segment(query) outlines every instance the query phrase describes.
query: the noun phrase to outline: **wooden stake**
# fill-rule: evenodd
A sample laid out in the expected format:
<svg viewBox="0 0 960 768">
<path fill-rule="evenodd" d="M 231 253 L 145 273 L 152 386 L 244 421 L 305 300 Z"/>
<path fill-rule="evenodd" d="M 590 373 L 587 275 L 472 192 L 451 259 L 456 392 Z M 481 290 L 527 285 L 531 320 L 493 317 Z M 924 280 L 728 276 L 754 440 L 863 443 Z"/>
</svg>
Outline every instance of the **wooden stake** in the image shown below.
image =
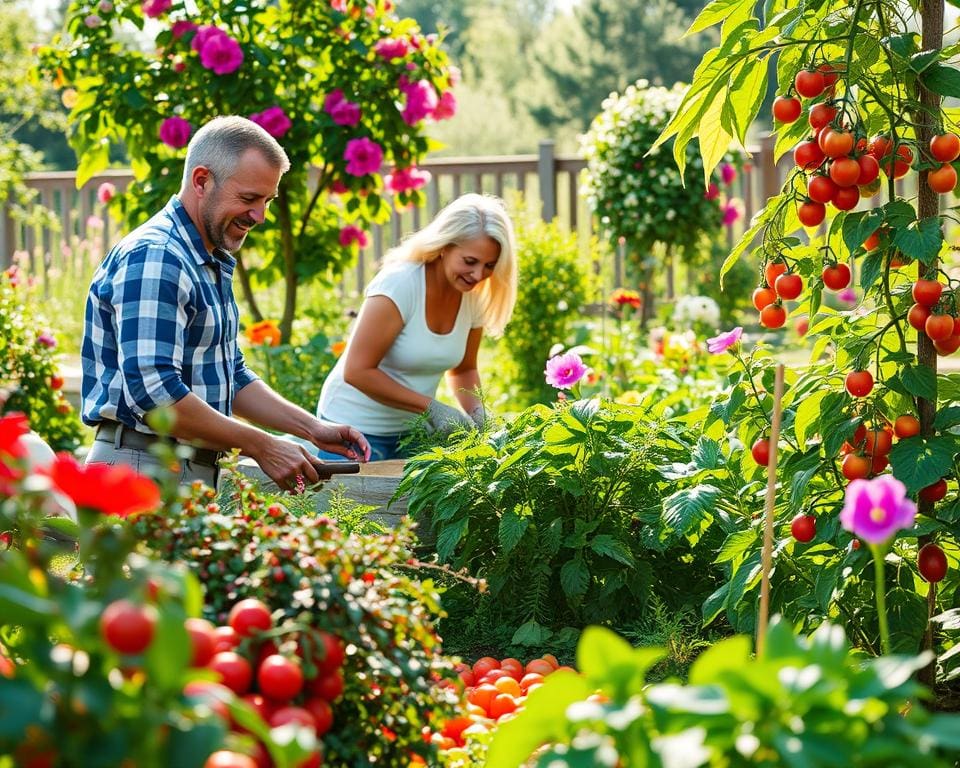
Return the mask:
<svg viewBox="0 0 960 768">
<path fill-rule="evenodd" d="M 774 396 L 769 443 L 769 459 L 767 467 L 767 487 L 765 501 L 763 546 L 762 550 L 761 595 L 757 630 L 756 651 L 758 658 L 763 655 L 765 639 L 769 616 L 770 572 L 772 565 L 773 533 L 774 512 L 776 492 L 776 476 L 781 415 L 781 404 L 784 386 L 784 364 L 778 364 L 775 370 Z"/>
</svg>

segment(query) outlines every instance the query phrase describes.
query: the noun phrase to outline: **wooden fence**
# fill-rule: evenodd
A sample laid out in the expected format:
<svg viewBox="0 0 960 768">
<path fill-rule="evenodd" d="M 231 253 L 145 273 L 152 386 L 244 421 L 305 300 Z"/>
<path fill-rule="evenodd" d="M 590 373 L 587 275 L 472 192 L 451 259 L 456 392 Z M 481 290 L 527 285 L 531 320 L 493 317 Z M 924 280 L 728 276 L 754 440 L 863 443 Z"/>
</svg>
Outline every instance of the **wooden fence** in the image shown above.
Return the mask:
<svg viewBox="0 0 960 768">
<path fill-rule="evenodd" d="M 423 225 L 444 205 L 464 192 L 483 192 L 505 197 L 510 203 L 518 193 L 546 222 L 555 219 L 568 231 L 577 232 L 582 244 L 588 243 L 594 223 L 580 190 L 585 161 L 578 157 L 555 154 L 553 141 L 542 141 L 537 154 L 513 156 L 434 159 L 419 166 L 433 175 L 426 189 L 427 206 L 400 212 L 394 211 L 386 224 L 373 226 L 369 245 L 359 257 L 354 274 L 356 290 L 362 289 L 385 250 L 409 232 Z M 118 227 L 95 197 L 97 188 L 104 182 L 111 182 L 121 191 L 133 178 L 128 170 L 110 170 L 97 175 L 77 190 L 74 172 L 45 172 L 29 174 L 27 184 L 38 191 L 40 203 L 51 211 L 56 225 L 29 227 L 12 222 L 6 209 L 0 210 L 0 266 L 5 267 L 17 251 L 26 270 L 40 274 L 58 266 L 59 255 L 69 251 L 69 245 L 83 240 L 104 254 L 119 237 Z M 732 188 L 732 195 L 743 200 L 745 215 L 740 223 L 747 222 L 769 197 L 779 191 L 785 167 L 775 168 L 772 159 L 773 139 L 765 138 L 751 150 L 752 158 Z M 622 276 L 622 254 L 615 254 L 614 280 Z M 731 228 L 728 235 L 732 242 L 737 232 Z"/>
</svg>

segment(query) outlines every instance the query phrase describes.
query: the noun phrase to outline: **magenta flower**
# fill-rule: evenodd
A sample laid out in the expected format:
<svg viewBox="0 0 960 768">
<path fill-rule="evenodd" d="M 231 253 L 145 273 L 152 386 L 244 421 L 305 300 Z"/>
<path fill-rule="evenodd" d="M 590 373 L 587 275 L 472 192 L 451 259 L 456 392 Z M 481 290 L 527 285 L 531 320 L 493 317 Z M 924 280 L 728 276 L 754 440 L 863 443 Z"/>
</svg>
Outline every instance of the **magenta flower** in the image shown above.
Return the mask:
<svg viewBox="0 0 960 768">
<path fill-rule="evenodd" d="M 452 118 L 456 114 L 457 104 L 456 99 L 452 91 L 447 90 L 440 95 L 438 103 L 431 116 L 436 121 Z"/>
<path fill-rule="evenodd" d="M 404 121 L 409 125 L 414 125 L 434 112 L 438 105 L 438 99 L 436 91 L 431 83 L 426 80 L 420 80 L 416 82 L 401 84 L 401 90 L 406 94 L 406 102 L 401 114 Z"/>
<path fill-rule="evenodd" d="M 191 41 L 191 48 L 195 51 L 199 53 L 202 49 L 208 40 L 217 35 L 225 35 L 225 33 L 217 27 L 213 25 L 204 25 L 196 28 L 196 33 Z"/>
<path fill-rule="evenodd" d="M 723 163 L 720 167 L 721 180 L 724 184 L 729 186 L 737 178 L 737 172 L 735 167 L 728 163 Z"/>
<path fill-rule="evenodd" d="M 406 39 L 400 38 L 385 38 L 378 41 L 374 47 L 374 52 L 379 56 L 389 61 L 390 60 L 405 57 L 410 51 L 410 46 Z"/>
<path fill-rule="evenodd" d="M 338 194 L 344 194 L 350 191 L 348 186 L 340 179 L 335 179 L 329 183 L 329 189 L 331 193 Z"/>
<path fill-rule="evenodd" d="M 547 362 L 544 373 L 546 383 L 558 389 L 570 389 L 580 381 L 587 372 L 587 368 L 578 354 L 572 352 L 551 357 Z"/>
<path fill-rule="evenodd" d="M 175 22 L 171 26 L 171 33 L 174 39 L 179 39 L 188 33 L 198 30 L 198 25 L 193 22 L 186 20 L 180 20 Z"/>
<path fill-rule="evenodd" d="M 359 104 L 348 101 L 341 89 L 335 89 L 327 95 L 324 101 L 324 109 L 332 118 L 335 124 L 347 126 L 355 126 L 360 122 L 361 114 L 361 109 Z"/>
<path fill-rule="evenodd" d="M 43 331 L 37 338 L 37 343 L 45 347 L 52 349 L 57 346 L 57 342 L 55 338 L 52 334 Z"/>
<path fill-rule="evenodd" d="M 898 531 L 913 526 L 917 506 L 906 497 L 906 489 L 902 482 L 890 475 L 881 475 L 869 480 L 854 480 L 847 486 L 844 505 L 839 517 L 842 527 L 870 544 L 882 544 L 890 540 Z"/>
<path fill-rule="evenodd" d="M 99 185 L 96 195 L 98 200 L 102 205 L 107 203 L 116 195 L 116 189 L 115 185 L 109 182 L 104 182 Z"/>
<path fill-rule="evenodd" d="M 141 9 L 145 16 L 152 18 L 159 17 L 169 10 L 173 3 L 173 0 L 144 0 L 141 4 Z"/>
<path fill-rule="evenodd" d="M 715 354 L 724 352 L 728 350 L 739 342 L 744 328 L 738 326 L 727 332 L 721 333 L 707 340 L 707 347 L 709 352 Z"/>
<path fill-rule="evenodd" d="M 344 151 L 344 158 L 347 162 L 346 172 L 355 176 L 363 176 L 378 171 L 382 163 L 383 157 L 383 151 L 379 144 L 366 137 L 349 140 Z"/>
<path fill-rule="evenodd" d="M 738 220 L 742 214 L 741 206 L 738 200 L 733 199 L 726 203 L 722 208 L 722 223 L 726 226 L 730 226 Z"/>
<path fill-rule="evenodd" d="M 240 68 L 244 58 L 242 50 L 238 42 L 221 31 L 220 33 L 209 36 L 200 50 L 200 59 L 203 67 L 210 70 L 219 75 L 229 74 Z"/>
<path fill-rule="evenodd" d="M 837 294 L 838 300 L 849 304 L 855 304 L 857 301 L 857 296 L 855 290 L 851 287 L 847 287 Z"/>
<path fill-rule="evenodd" d="M 394 168 L 392 172 L 385 175 L 384 180 L 385 189 L 394 194 L 418 189 L 429 183 L 433 175 L 428 171 L 419 169 L 415 166 L 411 166 L 403 169 Z"/>
<path fill-rule="evenodd" d="M 192 131 L 192 126 L 188 121 L 178 116 L 173 116 L 164 120 L 159 129 L 159 137 L 162 142 L 175 149 L 181 148 L 187 145 Z"/>
<path fill-rule="evenodd" d="M 719 187 L 713 182 L 710 181 L 704 194 L 704 198 L 708 200 L 713 200 L 719 197 L 720 193 Z"/>
<path fill-rule="evenodd" d="M 261 112 L 250 115 L 249 119 L 263 128 L 274 138 L 282 138 L 292 126 L 292 122 L 287 116 L 281 107 L 277 106 L 273 106 Z"/>
<path fill-rule="evenodd" d="M 339 237 L 339 242 L 342 247 L 350 247 L 355 241 L 360 248 L 365 248 L 369 243 L 369 239 L 367 233 L 355 225 L 347 225 L 340 230 Z"/>
</svg>

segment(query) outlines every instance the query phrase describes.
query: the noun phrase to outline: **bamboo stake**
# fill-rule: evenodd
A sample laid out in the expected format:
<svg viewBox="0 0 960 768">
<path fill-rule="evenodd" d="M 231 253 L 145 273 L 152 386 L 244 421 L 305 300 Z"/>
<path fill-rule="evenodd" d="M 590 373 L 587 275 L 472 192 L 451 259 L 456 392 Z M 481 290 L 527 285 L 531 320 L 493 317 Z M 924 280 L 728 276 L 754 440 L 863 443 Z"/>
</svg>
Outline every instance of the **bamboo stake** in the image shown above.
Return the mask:
<svg viewBox="0 0 960 768">
<path fill-rule="evenodd" d="M 769 616 L 770 574 L 772 564 L 773 532 L 774 511 L 776 492 L 776 476 L 781 415 L 781 404 L 784 386 L 784 364 L 778 364 L 775 370 L 775 377 L 773 407 L 771 418 L 771 428 L 769 440 L 769 460 L 767 466 L 767 487 L 765 501 L 764 524 L 764 533 L 761 568 L 762 572 L 760 605 L 757 630 L 756 651 L 758 658 L 763 655 L 766 634 Z"/>
</svg>

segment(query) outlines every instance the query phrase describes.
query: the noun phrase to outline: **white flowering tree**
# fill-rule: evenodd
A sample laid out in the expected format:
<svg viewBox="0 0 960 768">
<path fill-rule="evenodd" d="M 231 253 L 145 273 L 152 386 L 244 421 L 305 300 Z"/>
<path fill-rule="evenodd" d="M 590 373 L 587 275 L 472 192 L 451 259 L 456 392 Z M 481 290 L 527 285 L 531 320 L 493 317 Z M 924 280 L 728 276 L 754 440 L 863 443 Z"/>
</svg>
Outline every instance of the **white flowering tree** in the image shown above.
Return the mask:
<svg viewBox="0 0 960 768">
<path fill-rule="evenodd" d="M 652 310 L 651 287 L 657 268 L 667 271 L 667 298 L 673 298 L 673 264 L 675 255 L 690 255 L 700 247 L 707 235 L 714 234 L 734 217 L 722 202 L 719 185 L 711 183 L 705 190 L 702 160 L 694 147 L 688 147 L 686 167 L 682 174 L 678 169 L 667 146 L 651 148 L 684 96 L 687 86 L 676 84 L 673 88 L 649 87 L 647 81 L 642 79 L 626 88 L 623 94 L 613 94 L 604 101 L 602 112 L 595 117 L 580 143 L 588 164 L 585 190 L 589 204 L 598 217 L 602 229 L 616 248 L 622 241 L 627 247 L 629 275 L 643 288 L 643 320 L 650 318 Z M 729 184 L 733 177 L 730 166 L 720 169 L 721 183 Z"/>
</svg>

